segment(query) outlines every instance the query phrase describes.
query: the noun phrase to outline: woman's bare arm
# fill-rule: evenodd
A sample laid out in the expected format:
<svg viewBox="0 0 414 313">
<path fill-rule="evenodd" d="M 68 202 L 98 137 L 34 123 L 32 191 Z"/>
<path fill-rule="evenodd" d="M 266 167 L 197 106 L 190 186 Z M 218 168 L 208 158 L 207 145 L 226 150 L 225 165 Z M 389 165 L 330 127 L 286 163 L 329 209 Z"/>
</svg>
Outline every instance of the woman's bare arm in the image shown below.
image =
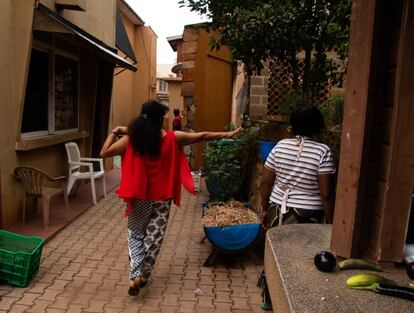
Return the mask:
<svg viewBox="0 0 414 313">
<path fill-rule="evenodd" d="M 241 131 L 241 127 L 234 130 L 227 132 L 201 132 L 191 133 L 179 131 L 174 132 L 177 143 L 182 147 L 186 145 L 188 145 L 203 141 L 211 140 L 215 139 L 232 138 Z"/>
<path fill-rule="evenodd" d="M 268 229 L 269 225 L 268 216 L 269 201 L 270 195 L 274 185 L 276 176 L 275 172 L 270 170 L 265 167 L 264 166 L 262 170 L 261 187 L 260 186 L 261 204 L 262 210 L 261 212 L 263 228 Z"/>
<path fill-rule="evenodd" d="M 334 194 L 333 190 L 334 182 L 334 174 L 319 174 L 318 177 L 320 193 L 321 196 L 323 209 L 326 217 L 326 222 L 330 224 L 331 223 L 333 222 L 334 204 Z"/>
<path fill-rule="evenodd" d="M 127 132 L 127 128 L 122 126 L 117 126 L 119 127 L 115 127 L 107 137 L 101 149 L 100 154 L 101 157 L 111 157 L 117 155 L 121 155 L 125 153 L 129 138 L 126 134 Z M 120 135 L 124 135 L 120 138 L 119 137 Z"/>
</svg>

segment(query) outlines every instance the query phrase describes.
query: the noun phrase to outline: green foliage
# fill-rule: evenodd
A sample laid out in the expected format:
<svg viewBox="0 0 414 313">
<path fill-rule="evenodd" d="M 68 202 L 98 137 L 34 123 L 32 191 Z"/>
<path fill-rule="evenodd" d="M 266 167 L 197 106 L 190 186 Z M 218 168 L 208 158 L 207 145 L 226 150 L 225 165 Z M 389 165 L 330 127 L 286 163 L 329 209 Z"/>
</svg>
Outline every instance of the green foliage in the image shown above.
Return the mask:
<svg viewBox="0 0 414 313">
<path fill-rule="evenodd" d="M 330 129 L 334 129 L 339 130 L 342 128 L 342 124 L 344 108 L 344 100 L 343 96 L 335 96 L 318 105 L 318 107 L 324 117 L 325 123 Z"/>
<path fill-rule="evenodd" d="M 233 140 L 218 140 L 209 142 L 209 143 L 203 154 L 204 158 L 203 176 L 207 176 L 207 185 L 216 184 L 219 188 L 219 194 L 215 200 L 227 200 L 234 197 L 237 200 L 247 200 L 251 179 L 253 169 L 257 162 L 258 150 L 258 128 L 250 126 L 249 122 L 245 122 L 245 129 Z"/>
<path fill-rule="evenodd" d="M 317 139 L 322 142 L 326 144 L 330 147 L 332 152 L 334 156 L 335 163 L 339 165 L 340 149 L 342 129 L 342 124 L 344 108 L 344 100 L 343 96 L 334 96 L 319 105 L 318 107 L 324 117 L 326 128 L 320 135 Z"/>
<path fill-rule="evenodd" d="M 230 47 L 234 58 L 243 62 L 246 71 L 249 75 L 255 72 L 259 73 L 267 61 L 276 59 L 291 66 L 293 77 L 293 87 L 296 91 L 300 90 L 304 97 L 311 99 L 318 94 L 323 83 L 329 79 L 335 84 L 341 85 L 344 77 L 348 47 L 350 17 L 351 13 L 351 0 L 321 0 L 315 1 L 301 0 L 181 0 L 177 2 L 181 7 L 185 6 L 212 21 L 204 26 L 219 31 L 222 35 L 220 39 L 211 41 L 212 46 L 216 48 L 226 45 Z M 301 77 L 297 54 L 305 51 L 305 66 L 303 78 Z M 327 51 L 336 51 L 336 56 L 329 56 Z"/>
<path fill-rule="evenodd" d="M 297 107 L 302 104 L 307 102 L 304 95 L 302 93 L 290 88 L 285 87 L 283 84 L 276 84 L 276 90 L 282 95 L 282 99 L 279 105 L 279 112 L 282 118 L 283 118 L 283 122 L 287 125 L 291 122 L 289 121 L 290 115 L 295 109 Z"/>
<path fill-rule="evenodd" d="M 237 147 L 233 141 L 218 141 L 214 142 L 211 142 L 205 150 L 204 155 L 204 160 L 203 175 L 207 175 L 207 186 L 216 183 L 218 188 L 220 188 L 218 198 L 223 199 L 233 196 L 237 193 L 240 187 L 238 183 L 241 179 L 241 167 L 238 159 L 237 158 Z"/>
</svg>

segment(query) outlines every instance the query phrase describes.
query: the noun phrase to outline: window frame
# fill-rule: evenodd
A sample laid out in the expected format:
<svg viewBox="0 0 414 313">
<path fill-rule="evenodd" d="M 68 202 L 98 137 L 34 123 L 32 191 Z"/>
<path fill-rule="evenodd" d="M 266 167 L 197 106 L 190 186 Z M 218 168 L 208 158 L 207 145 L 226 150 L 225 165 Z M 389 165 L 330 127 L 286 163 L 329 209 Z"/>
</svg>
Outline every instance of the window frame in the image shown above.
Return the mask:
<svg viewBox="0 0 414 313">
<path fill-rule="evenodd" d="M 167 81 L 163 79 L 159 79 L 159 85 L 158 87 L 160 92 L 168 92 L 169 86 L 168 81 Z"/>
<path fill-rule="evenodd" d="M 80 65 L 79 50 L 78 55 L 68 52 L 54 45 L 39 40 L 33 39 L 32 49 L 48 54 L 48 118 L 47 116 L 48 124 L 48 129 L 30 132 L 20 133 L 21 140 L 37 139 L 43 137 L 65 134 L 79 131 L 80 113 Z M 56 55 L 76 61 L 77 65 L 77 93 L 76 97 L 77 115 L 76 117 L 77 121 L 77 127 L 61 130 L 55 130 L 55 69 Z M 24 100 L 23 104 L 22 117 L 24 110 Z M 30 64 L 31 60 L 29 60 L 29 68 Z"/>
</svg>

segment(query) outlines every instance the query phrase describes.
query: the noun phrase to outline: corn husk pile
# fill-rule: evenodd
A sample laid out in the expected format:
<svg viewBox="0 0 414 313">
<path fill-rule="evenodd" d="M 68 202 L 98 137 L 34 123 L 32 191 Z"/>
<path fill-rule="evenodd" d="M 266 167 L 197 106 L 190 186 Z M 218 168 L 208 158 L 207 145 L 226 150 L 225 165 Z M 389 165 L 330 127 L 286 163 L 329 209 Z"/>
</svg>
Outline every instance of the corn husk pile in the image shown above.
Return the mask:
<svg viewBox="0 0 414 313">
<path fill-rule="evenodd" d="M 204 215 L 202 220 L 204 227 L 225 226 L 239 225 L 246 224 L 255 224 L 260 223 L 260 220 L 256 213 L 249 209 L 244 206 L 243 203 L 236 201 L 231 201 L 227 203 L 222 203 L 215 205 L 209 207 L 204 210 Z"/>
</svg>

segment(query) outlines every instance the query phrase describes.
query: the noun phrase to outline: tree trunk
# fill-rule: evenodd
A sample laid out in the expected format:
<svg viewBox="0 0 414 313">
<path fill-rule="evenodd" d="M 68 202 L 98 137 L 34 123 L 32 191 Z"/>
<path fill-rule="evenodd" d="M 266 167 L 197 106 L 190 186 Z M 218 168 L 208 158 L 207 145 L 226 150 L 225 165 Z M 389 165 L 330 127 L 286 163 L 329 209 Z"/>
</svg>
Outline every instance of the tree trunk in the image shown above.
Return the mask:
<svg viewBox="0 0 414 313">
<path fill-rule="evenodd" d="M 311 94 L 310 89 L 311 70 L 312 56 L 312 45 L 310 44 L 306 44 L 305 49 L 305 57 L 304 62 L 303 77 L 302 92 L 304 99 L 308 99 Z"/>
</svg>

